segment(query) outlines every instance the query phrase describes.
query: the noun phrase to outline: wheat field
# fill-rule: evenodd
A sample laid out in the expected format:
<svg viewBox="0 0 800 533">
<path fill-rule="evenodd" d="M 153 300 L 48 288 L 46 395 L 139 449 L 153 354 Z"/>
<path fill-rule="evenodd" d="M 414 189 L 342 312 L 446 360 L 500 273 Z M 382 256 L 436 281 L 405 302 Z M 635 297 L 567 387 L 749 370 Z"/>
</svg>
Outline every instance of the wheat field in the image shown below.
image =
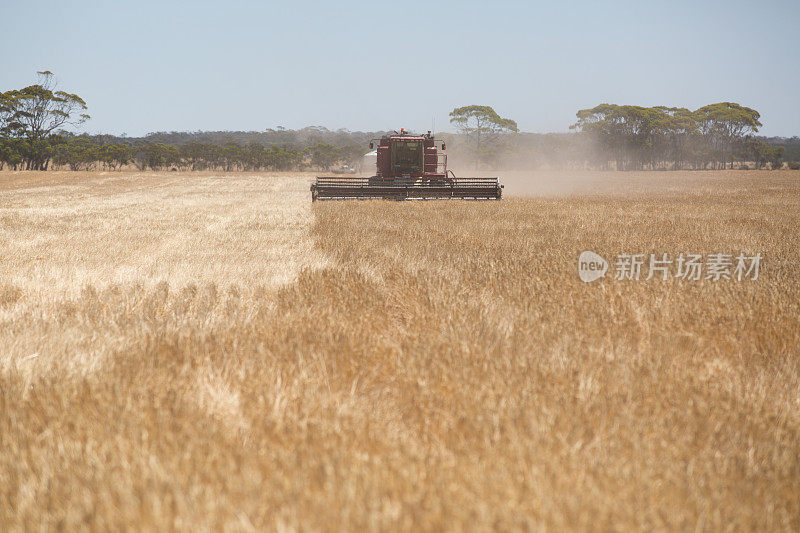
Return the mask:
<svg viewBox="0 0 800 533">
<path fill-rule="evenodd" d="M 508 199 L 502 202 L 309 202 L 308 175 L 181 173 L 0 173 L 0 522 L 4 529 L 299 530 L 799 530 L 800 513 L 800 172 L 519 173 L 506 176 Z M 764 258 L 758 280 L 615 280 L 612 273 L 588 285 L 577 277 L 577 256 L 588 248 L 611 260 L 620 253 L 761 253 Z"/>
</svg>

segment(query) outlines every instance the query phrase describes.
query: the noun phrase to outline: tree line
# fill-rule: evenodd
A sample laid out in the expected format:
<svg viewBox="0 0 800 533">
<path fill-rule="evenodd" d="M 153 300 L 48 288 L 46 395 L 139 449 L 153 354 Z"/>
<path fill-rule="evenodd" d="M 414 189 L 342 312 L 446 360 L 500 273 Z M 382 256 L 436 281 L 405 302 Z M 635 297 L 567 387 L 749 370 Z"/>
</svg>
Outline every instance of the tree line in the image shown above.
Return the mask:
<svg viewBox="0 0 800 533">
<path fill-rule="evenodd" d="M 44 153 L 40 156 L 44 163 L 41 169 L 52 168 L 76 170 L 115 170 L 132 166 L 140 170 L 212 170 L 235 171 L 294 170 L 309 168 L 327 170 L 343 161 L 350 162 L 359 160 L 363 154 L 363 146 L 351 146 L 338 147 L 328 143 L 318 143 L 302 148 L 273 145 L 267 146 L 254 142 L 243 145 L 236 143 L 217 144 L 208 142 L 190 142 L 173 145 L 160 142 L 121 139 L 102 135 L 97 136 L 60 134 L 51 136 L 42 146 Z M 0 169 L 4 163 L 11 170 L 32 169 L 24 155 L 26 141 L 21 139 L 7 141 L 4 153 L 0 157 Z"/>
<path fill-rule="evenodd" d="M 254 142 L 243 145 L 236 143 L 217 144 L 208 142 L 189 142 L 176 145 L 146 141 L 134 142 L 122 139 L 109 140 L 107 136 L 72 135 L 60 133 L 34 143 L 27 139 L 0 139 L 0 169 L 23 170 L 67 169 L 74 170 L 114 170 L 133 167 L 142 170 L 219 170 L 227 171 L 298 170 L 310 168 L 322 170 L 328 170 L 339 164 L 355 164 L 363 157 L 364 147 L 359 145 L 338 147 L 328 143 L 316 143 L 310 146 L 300 147 L 271 145 L 267 146 Z"/>
<path fill-rule="evenodd" d="M 753 162 L 762 167 L 768 162 L 775 168 L 782 167 L 785 148 L 754 137 L 761 125 L 760 115 L 756 110 L 731 102 L 721 102 L 704 106 L 696 110 L 663 106 L 649 107 L 626 105 L 603 104 L 576 112 L 577 122 L 571 126 L 595 144 L 595 156 L 591 162 L 595 166 L 621 170 L 644 169 L 732 169 L 737 162 Z"/>
<path fill-rule="evenodd" d="M 449 115 L 457 134 L 440 134 L 459 161 L 470 160 L 478 168 L 574 168 L 627 170 L 650 169 L 706 169 L 782 167 L 785 158 L 791 168 L 800 167 L 800 139 L 768 138 L 755 136 L 761 126 L 759 112 L 735 103 L 721 102 L 696 109 L 605 104 L 578 111 L 570 134 L 537 134 L 520 132 L 515 120 L 501 117 L 492 107 L 475 105 L 456 108 Z M 342 163 L 357 167 L 370 140 L 388 132 L 355 132 L 314 127 L 292 130 L 280 127 L 259 132 L 156 132 L 140 138 L 106 135 L 74 135 L 63 130 L 70 126 L 77 126 L 89 119 L 86 102 L 80 96 L 57 89 L 52 72 L 38 72 L 38 82 L 22 89 L 0 92 L 0 167 L 16 170 L 46 170 L 54 168 L 78 170 L 136 168 L 143 170 L 294 170 L 309 169 L 328 170 Z"/>
<path fill-rule="evenodd" d="M 761 126 L 759 112 L 736 103 L 723 102 L 705 106 L 693 111 L 683 108 L 657 107 L 605 104 L 576 112 L 577 120 L 569 134 L 540 134 L 519 132 L 515 121 L 501 117 L 489 106 L 469 106 L 455 109 L 450 116 L 459 134 L 449 140 L 453 153 L 472 160 L 478 168 L 569 168 L 615 170 L 664 170 L 750 168 L 782 168 L 786 159 L 791 169 L 800 169 L 800 138 L 766 138 L 755 136 Z"/>
<path fill-rule="evenodd" d="M 15 170 L 47 170 L 53 168 L 68 168 L 74 170 L 87 170 L 97 168 L 112 170 L 134 165 L 137 169 L 224 170 L 293 170 L 307 168 L 326 170 L 338 164 L 360 161 L 371 134 L 352 134 L 346 131 L 332 132 L 324 128 L 311 127 L 296 131 L 280 128 L 263 132 L 155 133 L 140 139 L 102 135 L 76 135 L 63 131 L 67 126 L 77 126 L 89 119 L 86 102 L 80 96 L 57 89 L 53 72 L 40 71 L 36 83 L 22 89 L 0 92 L 0 170 L 6 167 Z"/>
</svg>

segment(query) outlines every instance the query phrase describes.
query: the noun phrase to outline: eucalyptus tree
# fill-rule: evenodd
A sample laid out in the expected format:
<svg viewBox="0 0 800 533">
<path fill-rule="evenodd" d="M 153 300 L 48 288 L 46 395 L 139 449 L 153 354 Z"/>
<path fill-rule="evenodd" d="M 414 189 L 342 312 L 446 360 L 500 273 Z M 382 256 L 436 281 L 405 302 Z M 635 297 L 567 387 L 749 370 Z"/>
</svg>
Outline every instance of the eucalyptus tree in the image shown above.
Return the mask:
<svg viewBox="0 0 800 533">
<path fill-rule="evenodd" d="M 756 110 L 730 102 L 721 102 L 702 107 L 694 112 L 695 117 L 700 131 L 715 149 L 715 158 L 722 163 L 722 168 L 726 168 L 728 162 L 732 164 L 734 154 L 740 146 L 743 140 L 757 132 L 762 125 L 759 121 L 760 115 Z"/>
<path fill-rule="evenodd" d="M 449 115 L 450 121 L 460 133 L 467 137 L 476 157 L 476 167 L 479 162 L 486 162 L 494 158 L 499 152 L 503 145 L 502 140 L 505 135 L 519 132 L 517 123 L 512 119 L 500 117 L 491 106 L 470 105 L 453 109 Z"/>
<path fill-rule="evenodd" d="M 17 108 L 18 102 L 12 91 L 6 92 L 0 91 L 0 136 L 6 137 L 10 133 L 14 123 L 13 119 Z"/>
<path fill-rule="evenodd" d="M 578 121 L 570 127 L 595 135 L 609 152 L 615 161 L 617 170 L 640 168 L 647 162 L 652 161 L 653 136 L 659 127 L 660 112 L 656 109 L 637 106 L 608 104 L 604 103 L 589 109 L 579 110 L 576 114 Z"/>
<path fill-rule="evenodd" d="M 310 162 L 312 166 L 326 171 L 341 159 L 343 154 L 341 150 L 335 146 L 329 143 L 317 143 L 309 147 L 305 151 L 310 157 Z"/>
<path fill-rule="evenodd" d="M 674 108 L 659 106 L 650 108 L 629 105 L 601 104 L 593 108 L 580 110 L 576 113 L 578 121 L 570 127 L 589 134 L 598 140 L 616 164 L 617 169 L 643 168 L 647 166 L 655 169 L 662 163 L 671 162 L 674 169 L 682 168 L 689 160 L 697 167 L 705 167 L 710 162 L 715 162 L 724 168 L 738 155 L 749 153 L 745 143 L 761 126 L 758 111 L 734 103 L 724 102 L 705 106 L 693 112 L 684 108 Z"/>
<path fill-rule="evenodd" d="M 77 95 L 58 90 L 53 72 L 40 70 L 37 83 L 18 90 L 12 90 L 3 94 L 0 106 L 0 125 L 7 136 L 25 139 L 23 151 L 27 169 L 39 170 L 46 169 L 53 150 L 46 138 L 65 125 L 80 125 L 91 117 L 84 112 L 87 108 L 85 101 Z"/>
<path fill-rule="evenodd" d="M 14 117 L 23 125 L 25 136 L 32 140 L 38 140 L 48 135 L 64 125 L 79 125 L 89 119 L 90 115 L 80 112 L 88 109 L 85 101 L 78 95 L 56 90 L 56 83 L 53 73 L 49 71 L 36 72 L 39 78 L 39 83 L 11 92 L 18 102 Z"/>
<path fill-rule="evenodd" d="M 695 114 L 688 109 L 684 108 L 658 106 L 654 108 L 663 115 L 658 121 L 658 135 L 656 142 L 660 144 L 663 149 L 663 160 L 672 162 L 672 169 L 677 170 L 682 169 L 690 158 L 692 145 L 697 142 L 698 129 Z"/>
</svg>

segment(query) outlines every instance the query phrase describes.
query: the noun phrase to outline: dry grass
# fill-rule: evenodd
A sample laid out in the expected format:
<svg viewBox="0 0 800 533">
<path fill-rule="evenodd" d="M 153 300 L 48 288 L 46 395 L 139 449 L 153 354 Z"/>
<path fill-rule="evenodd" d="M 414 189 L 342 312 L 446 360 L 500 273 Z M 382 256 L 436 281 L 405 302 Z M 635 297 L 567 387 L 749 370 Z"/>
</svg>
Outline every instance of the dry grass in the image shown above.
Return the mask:
<svg viewBox="0 0 800 533">
<path fill-rule="evenodd" d="M 96 173 L 91 174 L 61 173 L 0 173 L 0 318 L 15 326 L 0 331 L 0 368 L 8 367 L 26 356 L 38 353 L 37 368 L 57 362 L 82 371 L 143 332 L 133 324 L 113 322 L 128 319 L 127 311 L 156 308 L 153 298 L 173 291 L 183 292 L 187 302 L 204 297 L 205 307 L 201 314 L 187 307 L 176 320 L 176 325 L 203 326 L 229 319 L 225 302 L 229 295 L 249 291 L 265 291 L 295 281 L 300 268 L 325 265 L 324 257 L 315 249 L 308 233 L 313 216 L 307 206 L 308 188 L 295 177 L 280 175 L 271 176 L 156 173 Z M 82 296 L 99 301 L 94 310 L 103 315 L 101 325 L 84 320 L 85 310 L 75 306 Z M 12 298 L 21 300 L 12 307 L 2 304 Z"/>
<path fill-rule="evenodd" d="M 0 174 L 0 522 L 11 528 L 61 527 L 219 529 L 492 529 L 733 529 L 798 530 L 800 526 L 800 236 L 800 176 L 796 173 L 734 172 L 590 176 L 592 195 L 514 199 L 500 203 L 308 203 L 306 180 L 275 177 L 47 175 L 43 182 L 20 175 Z M 576 276 L 575 259 L 584 248 L 603 253 L 760 252 L 767 258 L 756 282 L 613 281 L 584 284 Z"/>
</svg>

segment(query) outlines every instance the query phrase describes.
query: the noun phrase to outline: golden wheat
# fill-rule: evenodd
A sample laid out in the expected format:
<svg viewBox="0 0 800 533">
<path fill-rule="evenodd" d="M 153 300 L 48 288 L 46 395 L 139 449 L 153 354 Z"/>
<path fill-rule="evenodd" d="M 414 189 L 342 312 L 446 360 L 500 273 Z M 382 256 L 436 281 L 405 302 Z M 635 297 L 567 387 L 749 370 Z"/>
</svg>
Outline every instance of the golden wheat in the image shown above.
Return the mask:
<svg viewBox="0 0 800 533">
<path fill-rule="evenodd" d="M 401 204 L 381 202 L 309 204 L 306 178 L 289 176 L 160 174 L 0 174 L 0 522 L 11 528 L 257 529 L 732 529 L 793 530 L 800 528 L 800 255 L 799 251 L 800 175 L 788 172 L 551 174 L 569 187 L 546 190 L 570 195 L 510 199 L 499 203 L 438 202 Z M 577 255 L 587 248 L 611 259 L 620 253 L 758 253 L 766 257 L 757 281 L 600 281 L 585 285 L 576 274 Z"/>
</svg>

